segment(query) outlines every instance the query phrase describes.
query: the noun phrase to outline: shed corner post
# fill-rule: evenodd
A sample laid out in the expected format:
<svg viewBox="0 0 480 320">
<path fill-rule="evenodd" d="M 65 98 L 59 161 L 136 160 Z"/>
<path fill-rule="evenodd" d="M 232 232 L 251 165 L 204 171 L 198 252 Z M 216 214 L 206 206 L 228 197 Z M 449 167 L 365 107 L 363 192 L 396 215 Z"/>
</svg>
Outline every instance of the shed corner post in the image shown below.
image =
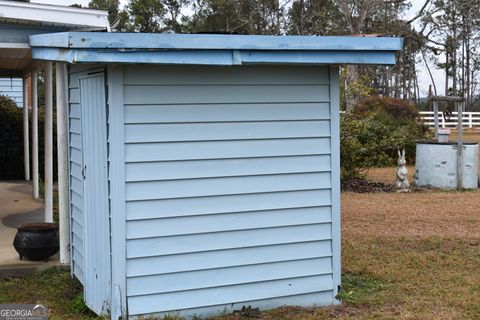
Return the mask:
<svg viewBox="0 0 480 320">
<path fill-rule="evenodd" d="M 107 103 L 109 118 L 108 116 L 109 163 L 110 197 L 111 248 L 111 300 L 111 319 L 126 318 L 128 317 L 126 290 L 126 265 L 127 261 L 126 252 L 126 206 L 125 183 L 125 150 L 124 127 L 124 113 L 123 88 L 124 84 L 123 75 L 123 67 L 118 65 L 108 66 L 107 73 L 108 99 Z"/>
<path fill-rule="evenodd" d="M 67 100 L 67 71 L 66 64 L 56 62 L 56 93 L 57 147 L 58 169 L 58 198 L 60 253 L 60 263 L 70 265 L 69 247 L 70 239 L 69 200 L 69 194 L 68 149 L 68 123 Z"/>
<path fill-rule="evenodd" d="M 332 246 L 333 290 L 333 303 L 340 303 L 337 297 L 341 282 L 341 230 L 340 225 L 341 221 L 340 210 L 341 206 L 340 205 L 340 113 L 339 70 L 339 66 L 330 66 L 330 101 L 331 135 L 331 177 L 332 199 Z"/>
</svg>

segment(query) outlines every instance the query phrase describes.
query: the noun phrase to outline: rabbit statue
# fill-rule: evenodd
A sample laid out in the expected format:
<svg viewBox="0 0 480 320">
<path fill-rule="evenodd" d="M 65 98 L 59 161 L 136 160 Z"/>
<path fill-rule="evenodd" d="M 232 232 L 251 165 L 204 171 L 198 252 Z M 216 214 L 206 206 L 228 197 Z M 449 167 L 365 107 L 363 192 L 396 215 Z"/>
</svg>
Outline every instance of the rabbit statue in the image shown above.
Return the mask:
<svg viewBox="0 0 480 320">
<path fill-rule="evenodd" d="M 406 166 L 405 151 L 405 149 L 400 150 L 399 148 L 398 150 L 398 155 L 399 157 L 397 163 L 398 165 L 396 173 L 396 177 L 395 186 L 398 192 L 410 192 L 410 185 L 408 179 L 408 170 Z"/>
</svg>

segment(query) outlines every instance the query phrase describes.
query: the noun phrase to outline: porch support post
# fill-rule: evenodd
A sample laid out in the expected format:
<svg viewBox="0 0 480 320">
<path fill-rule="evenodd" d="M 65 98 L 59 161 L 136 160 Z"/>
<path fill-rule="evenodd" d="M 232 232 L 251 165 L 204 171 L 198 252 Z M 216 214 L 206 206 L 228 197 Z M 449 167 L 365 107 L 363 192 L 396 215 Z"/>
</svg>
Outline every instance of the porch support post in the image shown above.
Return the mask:
<svg viewBox="0 0 480 320">
<path fill-rule="evenodd" d="M 53 93 L 52 86 L 52 76 L 53 70 L 51 62 L 47 62 L 45 68 L 45 143 L 44 141 L 45 156 L 45 222 L 53 222 L 53 133 L 52 108 L 53 110 L 52 97 Z"/>
<path fill-rule="evenodd" d="M 70 239 L 69 207 L 68 180 L 68 129 L 67 106 L 67 86 L 66 75 L 67 69 L 65 63 L 60 63 L 56 62 L 56 88 L 57 144 L 58 168 L 58 188 L 59 228 L 60 250 L 60 263 L 65 264 L 70 264 L 69 245 Z"/>
<path fill-rule="evenodd" d="M 31 75 L 32 83 L 31 81 L 32 104 L 32 171 L 33 193 L 33 197 L 38 200 L 39 197 L 39 175 L 38 140 L 38 94 L 37 90 L 38 88 L 37 73 L 35 70 Z"/>
<path fill-rule="evenodd" d="M 30 180 L 30 163 L 29 130 L 28 102 L 27 85 L 27 79 L 25 76 L 23 79 L 23 128 L 24 150 L 24 168 L 25 180 L 28 181 Z"/>
</svg>

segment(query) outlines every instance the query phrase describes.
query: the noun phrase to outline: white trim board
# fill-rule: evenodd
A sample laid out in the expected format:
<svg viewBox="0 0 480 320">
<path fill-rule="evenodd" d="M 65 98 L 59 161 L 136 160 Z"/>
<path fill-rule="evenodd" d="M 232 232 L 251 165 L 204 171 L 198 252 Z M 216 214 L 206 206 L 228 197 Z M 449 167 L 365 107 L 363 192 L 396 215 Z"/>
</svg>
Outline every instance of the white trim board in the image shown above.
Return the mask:
<svg viewBox="0 0 480 320">
<path fill-rule="evenodd" d="M 21 2 L 0 0 L 0 6 L 1 18 L 11 20 L 21 20 L 40 23 L 46 26 L 53 26 L 61 24 L 70 26 L 74 29 L 79 28 L 91 30 L 105 30 L 110 31 L 110 26 L 108 20 L 108 13 L 105 11 L 79 8 L 63 6 Z"/>
</svg>

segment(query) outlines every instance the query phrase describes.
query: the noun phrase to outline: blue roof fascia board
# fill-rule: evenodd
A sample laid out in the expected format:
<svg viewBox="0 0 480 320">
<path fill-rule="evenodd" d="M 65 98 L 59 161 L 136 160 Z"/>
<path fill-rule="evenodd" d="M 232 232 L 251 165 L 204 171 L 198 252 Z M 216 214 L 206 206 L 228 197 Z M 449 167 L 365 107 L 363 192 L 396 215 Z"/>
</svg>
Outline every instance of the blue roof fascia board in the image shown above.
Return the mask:
<svg viewBox="0 0 480 320">
<path fill-rule="evenodd" d="M 287 63 L 296 64 L 360 64 L 368 65 L 370 64 L 381 65 L 394 65 L 396 62 L 396 56 L 395 52 L 358 51 L 306 51 L 278 51 L 274 53 L 266 51 L 246 51 L 241 52 L 242 58 L 242 64 L 257 64 L 268 63 L 283 64 Z"/>
<path fill-rule="evenodd" d="M 50 47 L 96 49 L 161 49 L 184 50 L 300 50 L 359 51 L 400 51 L 403 47 L 403 39 L 394 37 L 364 37 L 342 36 L 274 36 L 250 35 L 227 35 L 193 34 L 160 34 L 138 33 L 103 33 L 81 32 L 66 32 L 57 34 L 41 35 L 30 36 L 30 46 L 35 47 Z"/>
<path fill-rule="evenodd" d="M 32 48 L 32 59 L 55 61 L 62 61 L 70 63 L 128 63 L 161 64 L 206 65 L 231 65 L 254 64 L 378 64 L 387 65 L 396 64 L 395 52 L 345 51 L 281 51 L 231 50 L 191 50 L 169 51 L 142 51 L 94 50 L 51 48 Z"/>
<path fill-rule="evenodd" d="M 60 61 L 74 64 L 77 63 L 133 63 L 156 64 L 184 64 L 207 65 L 233 65 L 232 52 L 227 50 L 218 50 L 200 51 L 196 50 L 182 51 L 111 51 L 84 50 L 56 48 L 32 48 L 32 58 L 39 60 Z"/>
<path fill-rule="evenodd" d="M 45 34 L 33 35 L 29 36 L 28 40 L 30 47 L 50 47 L 65 48 L 69 48 L 69 44 L 70 34 L 69 32 L 57 32 L 59 33 Z"/>
</svg>

